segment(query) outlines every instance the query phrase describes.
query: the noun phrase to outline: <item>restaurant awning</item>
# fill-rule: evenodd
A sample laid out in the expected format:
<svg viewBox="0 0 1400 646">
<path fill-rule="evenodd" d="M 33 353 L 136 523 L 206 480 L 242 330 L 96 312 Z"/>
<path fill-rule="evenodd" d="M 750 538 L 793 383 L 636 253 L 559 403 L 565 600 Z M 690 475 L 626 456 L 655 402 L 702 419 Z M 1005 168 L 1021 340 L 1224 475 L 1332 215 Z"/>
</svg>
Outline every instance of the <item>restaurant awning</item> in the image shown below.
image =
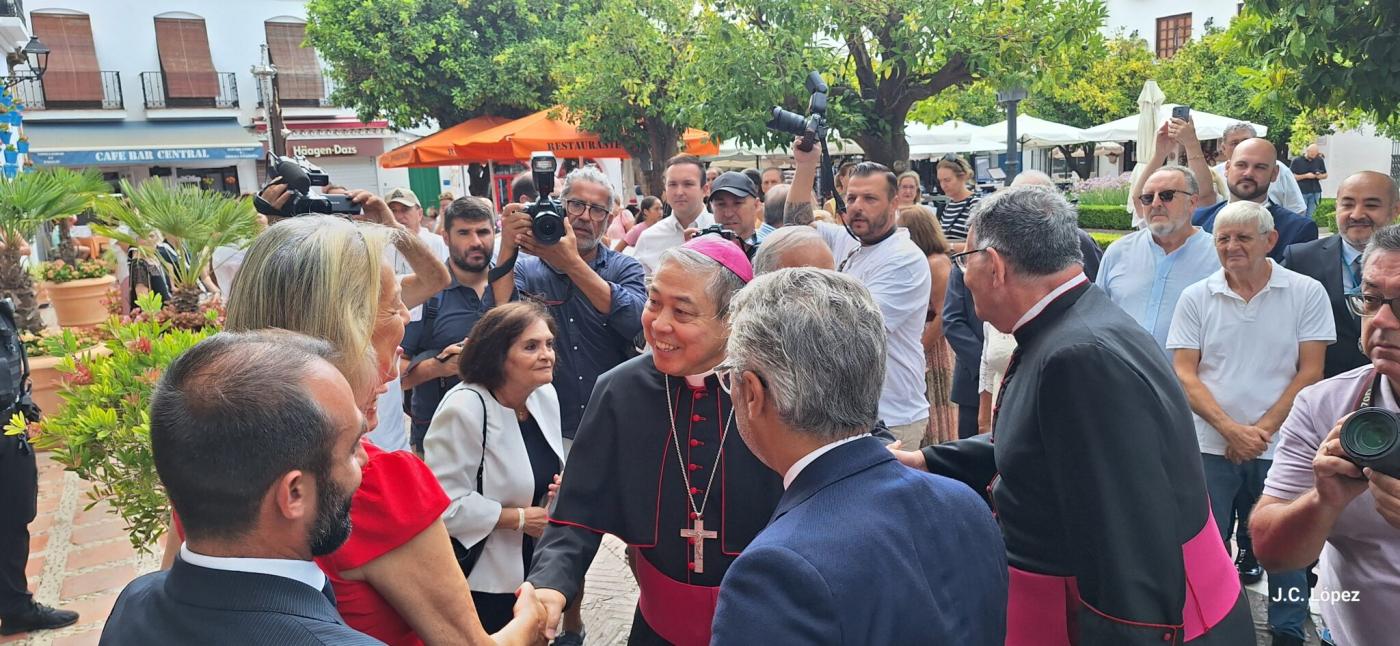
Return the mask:
<svg viewBox="0 0 1400 646">
<path fill-rule="evenodd" d="M 261 159 L 264 153 L 262 142 L 241 125 L 227 120 L 216 121 L 87 123 L 25 123 L 25 132 L 31 144 L 29 156 L 39 166 L 159 165 L 224 160 Z"/>
<path fill-rule="evenodd" d="M 494 116 L 479 116 L 391 150 L 380 157 L 380 165 L 385 168 L 414 167 L 425 167 L 468 163 L 472 161 L 490 161 L 487 159 L 458 161 L 455 146 L 470 136 L 509 122 L 509 118 Z"/>
<path fill-rule="evenodd" d="M 1247 123 L 1254 127 L 1259 136 L 1267 136 L 1268 128 L 1260 124 L 1256 124 L 1240 119 L 1227 117 L 1193 109 L 1191 113 L 1191 120 L 1195 126 L 1197 138 L 1202 141 L 1221 138 L 1226 127 L 1236 123 Z M 1138 114 L 1126 117 L 1084 130 L 1085 135 L 1097 141 L 1134 141 L 1137 137 Z M 1166 103 L 1159 108 L 1156 122 L 1159 126 L 1169 118 L 1177 104 Z"/>
</svg>

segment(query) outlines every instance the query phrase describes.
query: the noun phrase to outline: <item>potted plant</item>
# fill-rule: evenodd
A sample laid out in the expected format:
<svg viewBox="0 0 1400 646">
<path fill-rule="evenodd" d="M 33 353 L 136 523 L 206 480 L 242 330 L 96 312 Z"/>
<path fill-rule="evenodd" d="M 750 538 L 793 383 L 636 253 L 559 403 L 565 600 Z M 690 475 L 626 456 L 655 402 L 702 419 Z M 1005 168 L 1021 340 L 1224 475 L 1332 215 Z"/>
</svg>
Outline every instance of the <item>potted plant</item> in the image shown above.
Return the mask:
<svg viewBox="0 0 1400 646">
<path fill-rule="evenodd" d="M 97 328 L 59 329 L 45 329 L 40 334 L 22 333 L 21 340 L 24 344 L 28 358 L 32 388 L 31 398 L 46 416 L 56 415 L 62 409 L 63 401 L 58 393 L 63 381 L 58 366 L 65 357 L 76 357 L 83 361 L 89 356 L 110 354 L 110 350 L 101 344 L 106 338 L 105 330 Z"/>
<path fill-rule="evenodd" d="M 199 310 L 200 280 L 210 265 L 215 249 L 223 245 L 236 245 L 255 236 L 257 232 L 256 214 L 250 201 L 231 198 L 223 194 L 188 186 L 174 187 L 161 179 L 151 179 L 134 188 L 124 180 L 121 185 L 124 199 L 103 203 L 99 211 L 104 222 L 94 222 L 91 226 L 94 232 L 145 252 L 147 257 L 159 259 L 171 286 L 171 305 L 177 313 L 190 314 Z M 174 250 L 173 254 L 158 253 L 157 248 L 162 238 Z"/>
<path fill-rule="evenodd" d="M 20 154 L 28 154 L 30 146 L 30 142 L 26 135 L 21 135 L 17 140 L 17 149 Z"/>
<path fill-rule="evenodd" d="M 97 325 L 107 318 L 106 300 L 115 282 L 109 262 L 98 259 L 81 259 L 71 264 L 60 259 L 42 263 L 34 269 L 44 284 L 59 325 L 64 328 Z"/>
<path fill-rule="evenodd" d="M 43 222 L 82 211 L 104 201 L 108 186 L 94 170 L 80 173 L 64 169 L 50 171 L 26 173 L 0 183 L 0 251 L 0 298 L 10 298 L 16 309 L 16 319 L 21 329 L 36 334 L 45 327 L 38 311 L 33 280 L 22 264 L 23 248 Z"/>
<path fill-rule="evenodd" d="M 6 164 L 17 164 L 18 160 L 18 151 L 15 145 L 7 143 L 4 148 L 3 155 Z"/>
<path fill-rule="evenodd" d="M 0 144 L 9 145 L 13 135 L 8 121 L 0 121 Z"/>
<path fill-rule="evenodd" d="M 21 415 L 9 419 L 5 434 L 30 433 L 37 449 L 52 451 L 53 458 L 83 479 L 96 485 L 88 494 L 90 508 L 103 500 L 109 501 L 115 513 L 124 519 L 132 546 L 148 554 L 169 523 L 169 503 L 155 471 L 149 436 L 149 402 L 156 382 L 173 359 L 219 329 L 218 312 L 206 312 L 206 326 L 198 330 L 179 329 L 160 316 L 145 313 L 163 311 L 160 295 L 146 294 L 137 302 L 143 312 L 129 319 L 110 318 L 102 327 L 111 336 L 105 343 L 106 355 L 92 354 L 82 357 L 64 356 L 57 367 L 65 376 L 58 395 L 66 402 L 57 414 L 49 414 L 36 424 L 27 424 Z M 82 341 L 65 342 L 70 350 Z"/>
</svg>

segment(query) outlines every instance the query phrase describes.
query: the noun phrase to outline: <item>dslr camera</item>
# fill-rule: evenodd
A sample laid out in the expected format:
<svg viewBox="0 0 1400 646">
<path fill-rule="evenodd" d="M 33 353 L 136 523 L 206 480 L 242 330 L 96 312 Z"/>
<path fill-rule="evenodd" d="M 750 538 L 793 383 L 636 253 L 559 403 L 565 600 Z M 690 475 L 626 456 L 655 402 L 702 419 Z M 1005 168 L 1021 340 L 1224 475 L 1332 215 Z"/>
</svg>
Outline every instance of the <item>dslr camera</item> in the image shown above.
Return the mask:
<svg viewBox="0 0 1400 646">
<path fill-rule="evenodd" d="M 267 161 L 269 180 L 264 189 L 276 183 L 284 183 L 292 196 L 280 210 L 273 206 L 259 195 L 254 200 L 256 210 L 264 215 L 291 217 L 309 214 L 359 215 L 363 212 L 360 206 L 352 202 L 348 195 L 327 195 L 320 193 L 319 188 L 329 185 L 329 178 L 326 173 L 303 157 L 281 157 L 269 151 Z"/>
<path fill-rule="evenodd" d="M 696 233 L 695 237 L 698 237 L 711 234 L 715 234 L 719 235 L 725 239 L 738 242 L 739 238 L 735 232 L 725 228 L 719 224 L 714 224 L 701 230 Z"/>
<path fill-rule="evenodd" d="M 819 72 L 813 71 L 807 77 L 805 86 L 810 95 L 806 116 L 786 110 L 779 106 L 772 109 L 771 119 L 766 123 L 766 127 L 774 131 L 788 133 L 802 139 L 796 146 L 804 152 L 810 151 L 817 142 L 825 140 L 828 127 L 826 117 L 829 89 Z"/>
<path fill-rule="evenodd" d="M 1386 409 L 1377 407 L 1366 407 L 1360 409 L 1346 421 L 1341 430 L 1340 443 L 1348 458 L 1359 467 L 1367 467 L 1393 477 L 1400 477 L 1400 415 Z"/>
<path fill-rule="evenodd" d="M 532 154 L 530 163 L 533 181 L 538 193 L 537 201 L 526 206 L 526 211 L 531 218 L 531 228 L 533 237 L 541 244 L 555 244 L 565 236 L 564 209 L 560 202 L 550 197 L 554 190 L 555 175 L 558 168 L 558 161 L 551 152 L 536 152 Z"/>
</svg>

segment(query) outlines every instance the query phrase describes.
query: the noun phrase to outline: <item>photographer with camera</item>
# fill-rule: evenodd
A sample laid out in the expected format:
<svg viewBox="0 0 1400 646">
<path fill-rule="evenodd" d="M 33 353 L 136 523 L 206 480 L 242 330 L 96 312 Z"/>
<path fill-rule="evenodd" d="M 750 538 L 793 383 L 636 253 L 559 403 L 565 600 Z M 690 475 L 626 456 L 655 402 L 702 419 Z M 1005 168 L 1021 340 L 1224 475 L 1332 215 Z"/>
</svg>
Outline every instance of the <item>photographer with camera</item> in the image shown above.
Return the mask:
<svg viewBox="0 0 1400 646">
<path fill-rule="evenodd" d="M 906 231 L 896 226 L 895 199 L 898 187 L 896 175 L 880 163 L 864 162 L 853 167 L 845 183 L 845 196 L 834 194 L 828 163 L 823 169 L 822 190 L 831 190 L 839 208 L 844 198 L 843 226 L 813 221 L 814 181 L 825 155 L 825 85 L 814 72 L 806 82 L 813 95 L 807 119 L 777 110 L 768 127 L 797 135 L 792 148 L 797 170 L 787 199 L 784 226 L 807 224 L 815 227 L 832 251 L 838 270 L 857 279 L 869 290 L 882 311 L 888 340 L 885 377 L 878 414 L 905 448 L 919 448 L 925 439 L 929 415 L 924 375 L 926 364 L 921 340 L 928 309 L 932 280 L 928 260 Z"/>
<path fill-rule="evenodd" d="M 1347 296 L 1351 309 L 1361 317 L 1361 343 L 1372 364 L 1331 377 L 1301 391 L 1281 428 L 1279 443 L 1262 494 L 1251 516 L 1250 531 L 1257 560 L 1269 571 L 1305 568 L 1321 556 L 1318 584 L 1311 596 L 1320 599 L 1323 619 L 1336 644 L 1392 644 L 1394 608 L 1400 607 L 1400 471 L 1400 425 L 1394 417 L 1374 414 L 1376 408 L 1393 413 L 1400 410 L 1396 385 L 1400 380 L 1400 316 L 1395 301 L 1400 300 L 1400 225 L 1390 225 L 1375 232 L 1362 258 L 1361 291 Z M 1362 408 L 1370 408 L 1367 415 L 1353 415 Z"/>
<path fill-rule="evenodd" d="M 755 229 L 764 208 L 757 186 L 747 174 L 742 172 L 729 171 L 720 175 L 711 185 L 710 204 L 716 224 L 697 234 L 717 233 L 739 245 L 751 261 L 761 241 Z"/>
</svg>

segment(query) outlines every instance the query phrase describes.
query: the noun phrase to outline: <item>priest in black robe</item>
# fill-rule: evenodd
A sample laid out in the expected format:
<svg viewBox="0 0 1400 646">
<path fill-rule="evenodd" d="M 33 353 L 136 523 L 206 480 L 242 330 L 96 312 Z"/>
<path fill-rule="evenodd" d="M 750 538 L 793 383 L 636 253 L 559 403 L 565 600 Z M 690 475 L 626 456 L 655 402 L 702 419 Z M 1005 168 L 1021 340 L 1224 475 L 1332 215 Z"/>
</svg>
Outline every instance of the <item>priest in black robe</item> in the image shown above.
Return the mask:
<svg viewBox="0 0 1400 646">
<path fill-rule="evenodd" d="M 1084 276 L 1080 264 L 1074 212 L 1060 195 L 1038 187 L 1013 188 L 986 199 L 970 225 L 968 251 L 956 257 L 981 318 L 1016 337 L 1018 344 L 1001 389 L 991 434 L 899 454 L 902 462 L 958 479 L 989 495 L 1005 537 L 1010 575 L 1006 646 L 1133 645 L 1159 644 L 1233 645 L 1254 643 L 1253 626 L 1239 580 L 1211 515 L 1190 409 L 1169 362 L 1149 335 Z"/>
<path fill-rule="evenodd" d="M 732 403 L 711 370 L 724 359 L 729 298 L 753 276 L 745 255 L 733 244 L 710 234 L 665 253 L 651 286 L 642 326 L 652 352 L 630 360 L 599 377 L 580 424 L 551 515 L 551 522 L 536 549 L 529 577 L 554 620 L 564 605 L 573 602 L 605 532 L 629 544 L 641 594 L 628 644 L 707 645 L 720 583 L 729 565 L 767 523 L 783 491 L 781 479 L 758 460 L 744 444 L 734 424 Z"/>
</svg>

